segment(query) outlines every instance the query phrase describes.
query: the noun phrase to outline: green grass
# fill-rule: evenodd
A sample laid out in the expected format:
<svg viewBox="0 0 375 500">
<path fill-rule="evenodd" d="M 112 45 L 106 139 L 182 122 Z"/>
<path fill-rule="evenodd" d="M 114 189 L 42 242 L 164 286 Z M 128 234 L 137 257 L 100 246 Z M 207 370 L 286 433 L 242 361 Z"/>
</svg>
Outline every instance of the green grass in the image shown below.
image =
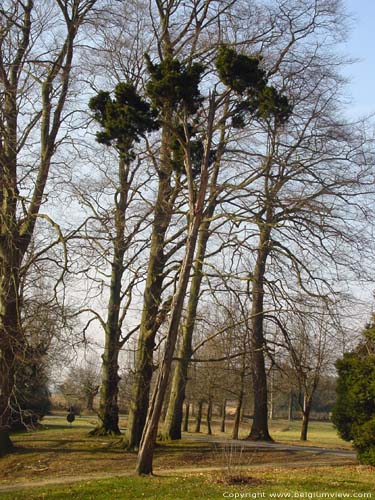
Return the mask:
<svg viewBox="0 0 375 500">
<path fill-rule="evenodd" d="M 252 472 L 253 481 L 245 485 L 231 486 L 218 481 L 216 476 L 204 474 L 196 476 L 160 477 L 134 477 L 114 478 L 109 480 L 87 481 L 69 486 L 61 486 L 33 489 L 18 493 L 13 492 L 0 494 L 0 498 L 6 500 L 68 499 L 87 500 L 129 500 L 138 499 L 161 500 L 189 500 L 229 498 L 235 498 L 235 494 L 247 494 L 247 498 L 271 498 L 271 494 L 280 493 L 291 494 L 290 498 L 313 498 L 322 493 L 344 494 L 347 499 L 364 498 L 363 494 L 375 492 L 375 475 L 373 469 L 361 467 L 332 467 L 328 468 L 295 470 L 292 473 L 280 470 L 269 472 L 260 471 Z"/>
<path fill-rule="evenodd" d="M 286 420 L 281 420 L 277 419 L 269 423 L 270 433 L 273 438 L 276 442 L 329 448 L 340 448 L 351 449 L 351 444 L 342 440 L 331 422 L 324 421 L 311 421 L 309 425 L 308 436 L 308 441 L 304 442 L 300 441 L 301 424 L 301 420 L 294 420 L 290 423 Z M 225 433 L 220 433 L 220 423 L 219 419 L 214 419 L 212 427 L 214 435 L 217 436 L 230 438 L 233 422 L 228 418 Z M 251 426 L 251 420 L 241 424 L 239 436 L 242 439 L 248 436 Z M 201 428 L 203 435 L 206 431 L 206 426 L 204 421 Z M 194 429 L 194 422 L 191 420 L 190 428 Z M 194 435 L 192 432 L 188 435 Z"/>
<path fill-rule="evenodd" d="M 351 449 L 351 444 L 344 441 L 339 437 L 331 422 L 311 421 L 309 425 L 308 440 L 306 444 L 312 446 Z M 304 443 L 300 442 L 301 420 L 294 420 L 290 423 L 286 420 L 273 420 L 270 424 L 270 433 L 276 442 L 291 443 L 300 445 Z M 62 432 L 69 429 L 65 416 L 51 418 L 47 417 L 42 421 L 45 428 L 42 432 L 58 433 L 59 428 Z M 90 417 L 77 417 L 75 421 L 72 425 L 72 430 L 76 430 L 80 429 L 87 432 L 95 426 L 96 422 L 95 416 Z M 212 427 L 215 436 L 226 437 L 230 438 L 233 422 L 228 418 L 226 428 L 226 433 L 219 432 L 220 427 L 220 423 L 219 419 L 214 419 Z M 248 435 L 252 421 L 247 422 L 241 423 L 240 434 L 240 438 L 244 438 Z M 123 430 L 126 426 L 126 418 L 122 417 L 120 420 L 120 425 Z M 203 420 L 200 434 L 205 434 L 206 430 L 205 422 Z M 194 429 L 194 422 L 191 418 L 190 425 L 190 429 Z M 186 435 L 192 436 L 195 434 L 190 432 Z M 33 433 L 29 434 L 32 440 Z M 25 439 L 23 434 L 22 440 Z"/>
<path fill-rule="evenodd" d="M 333 448 L 342 448 L 351 449 L 351 444 L 341 439 L 338 434 L 332 423 L 328 422 L 311 421 L 309 425 L 308 436 L 308 445 L 315 446 Z M 292 421 L 290 425 L 286 420 L 274 420 L 270 426 L 270 431 L 273 438 L 278 442 L 292 442 L 300 445 L 303 444 L 300 440 L 301 422 L 296 420 Z"/>
</svg>

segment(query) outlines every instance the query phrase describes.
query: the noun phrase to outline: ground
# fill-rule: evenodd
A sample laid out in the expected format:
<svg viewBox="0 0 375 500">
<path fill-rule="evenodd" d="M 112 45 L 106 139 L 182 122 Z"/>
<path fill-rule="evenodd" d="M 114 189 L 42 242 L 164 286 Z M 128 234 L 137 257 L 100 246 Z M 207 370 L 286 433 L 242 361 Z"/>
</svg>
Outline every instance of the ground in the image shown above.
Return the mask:
<svg viewBox="0 0 375 500">
<path fill-rule="evenodd" d="M 119 438 L 88 437 L 88 432 L 95 423 L 95 418 L 77 418 L 70 428 L 64 417 L 45 418 L 43 429 L 15 435 L 16 452 L 2 459 L 0 463 L 0 498 L 9 499 L 69 498 L 86 499 L 129 499 L 138 498 L 163 499 L 236 498 L 236 494 L 247 493 L 247 498 L 267 498 L 274 493 L 300 494 L 291 498 L 319 498 L 310 494 L 321 492 L 350 495 L 344 498 L 360 498 L 359 494 L 372 493 L 375 500 L 375 475 L 373 469 L 359 466 L 349 444 L 339 439 L 331 424 L 327 422 L 312 422 L 308 442 L 302 444 L 298 441 L 299 421 L 293 421 L 290 427 L 286 421 L 275 421 L 270 428 L 276 444 L 259 444 L 247 441 L 233 441 L 228 434 L 217 432 L 218 427 L 214 424 L 214 436 L 208 436 L 203 432 L 199 434 L 186 433 L 180 442 L 159 442 L 154 462 L 156 478 L 139 478 L 134 476 L 136 453 L 125 452 Z M 244 436 L 250 425 L 245 421 L 241 433 Z"/>
</svg>

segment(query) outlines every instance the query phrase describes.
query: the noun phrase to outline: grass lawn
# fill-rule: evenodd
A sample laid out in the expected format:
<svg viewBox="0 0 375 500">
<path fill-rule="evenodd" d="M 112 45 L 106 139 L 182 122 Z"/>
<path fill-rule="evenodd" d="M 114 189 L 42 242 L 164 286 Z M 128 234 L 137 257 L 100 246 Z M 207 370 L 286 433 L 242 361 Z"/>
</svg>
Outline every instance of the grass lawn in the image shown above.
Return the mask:
<svg viewBox="0 0 375 500">
<path fill-rule="evenodd" d="M 13 440 L 16 446 L 16 451 L 0 460 L 0 487 L 11 487 L 16 483 L 24 485 L 26 493 L 0 493 L 0 498 L 110 498 L 141 498 L 168 499 L 223 498 L 223 492 L 259 492 L 283 491 L 291 487 L 299 489 L 312 488 L 319 477 L 316 466 L 327 466 L 322 472 L 321 490 L 325 481 L 330 485 L 331 471 L 337 476 L 337 492 L 348 487 L 348 467 L 352 467 L 359 480 L 350 485 L 366 490 L 367 485 L 360 482 L 370 480 L 372 474 L 365 469 L 356 467 L 354 457 L 323 455 L 318 452 L 290 451 L 276 450 L 271 448 L 255 451 L 249 448 L 241 449 L 241 441 L 235 447 L 201 441 L 194 441 L 195 433 L 185 434 L 186 439 L 174 442 L 160 442 L 156 450 L 154 464 L 156 473 L 160 477 L 148 478 L 129 477 L 135 469 L 136 453 L 123 450 L 120 438 L 89 437 L 88 432 L 96 425 L 95 417 L 77 418 L 70 428 L 64 416 L 45 418 L 43 429 L 15 434 Z M 348 444 L 339 439 L 332 425 L 326 422 L 311 422 L 308 445 L 321 447 L 348 448 Z M 227 468 L 229 463 L 242 474 L 250 472 L 260 482 L 231 488 L 213 478 L 213 469 L 222 470 Z M 300 422 L 294 421 L 289 429 L 287 421 L 275 420 L 271 426 L 271 433 L 277 442 L 301 444 L 298 438 Z M 214 435 L 222 438 L 230 437 L 232 423 L 229 419 L 226 434 L 218 432 L 218 421 L 214 421 Z M 28 488 L 35 483 L 46 483 L 45 489 L 38 493 Z M 292 466 L 299 465 L 298 472 L 292 474 L 285 472 L 285 466 Z M 244 438 L 250 427 L 250 422 L 244 422 L 240 433 Z M 314 465 L 310 471 L 301 472 L 301 466 Z M 288 486 L 288 481 L 296 480 L 295 475 L 302 483 Z M 65 486 L 46 486 L 54 482 L 65 482 Z M 67 485 L 73 479 L 84 482 Z M 203 424 L 200 437 L 204 436 L 206 430 Z M 275 468 L 280 470 L 272 474 L 268 472 Z M 122 429 L 127 425 L 124 419 L 121 423 Z M 341 467 L 327 469 L 332 465 Z M 121 477 L 104 479 L 116 475 Z M 372 482 L 371 489 L 375 489 Z"/>
<path fill-rule="evenodd" d="M 135 499 L 170 500 L 189 500 L 231 498 L 240 498 L 242 493 L 244 498 L 322 498 L 322 493 L 328 498 L 346 498 L 350 499 L 365 498 L 375 498 L 375 475 L 372 469 L 358 466 L 340 467 L 295 470 L 289 471 L 275 469 L 271 472 L 262 470 L 252 471 L 247 484 L 229 485 L 225 483 L 225 478 L 217 475 L 203 474 L 192 476 L 181 474 L 177 476 L 150 477 L 127 477 L 96 481 L 87 481 L 70 486 L 63 486 L 32 489 L 22 492 L 16 492 L 0 494 L 0 499 L 15 500 L 57 499 L 98 500 L 130 500 Z"/>
<path fill-rule="evenodd" d="M 300 441 L 301 424 L 301 420 L 293 420 L 290 424 L 287 420 L 277 419 L 269 423 L 270 433 L 274 440 L 281 443 L 301 445 L 322 447 L 326 448 L 351 449 L 351 444 L 341 439 L 338 435 L 331 422 L 324 421 L 311 421 L 309 425 L 308 440 L 305 442 Z M 212 427 L 214 435 L 230 438 L 233 422 L 228 419 L 225 433 L 220 433 L 220 421 L 214 419 Z M 244 439 L 249 433 L 251 425 L 251 420 L 242 423 L 240 429 L 239 435 L 240 439 Z M 201 428 L 203 433 L 206 433 L 206 425 L 203 420 Z M 194 424 L 191 420 L 190 428 L 194 429 Z"/>
</svg>

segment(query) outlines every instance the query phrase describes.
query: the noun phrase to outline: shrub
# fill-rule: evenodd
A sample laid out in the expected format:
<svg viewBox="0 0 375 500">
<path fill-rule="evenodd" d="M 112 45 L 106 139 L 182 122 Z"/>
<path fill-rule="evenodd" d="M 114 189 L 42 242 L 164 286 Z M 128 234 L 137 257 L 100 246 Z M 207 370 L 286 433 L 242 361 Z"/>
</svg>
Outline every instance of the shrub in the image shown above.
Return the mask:
<svg viewBox="0 0 375 500">
<path fill-rule="evenodd" d="M 375 466 L 375 324 L 374 319 L 371 324 L 367 326 L 364 332 L 364 339 L 353 352 L 345 354 L 343 358 L 337 361 L 336 366 L 338 371 L 337 394 L 337 400 L 333 411 L 332 420 L 341 437 L 348 441 L 352 441 L 361 463 Z"/>
</svg>

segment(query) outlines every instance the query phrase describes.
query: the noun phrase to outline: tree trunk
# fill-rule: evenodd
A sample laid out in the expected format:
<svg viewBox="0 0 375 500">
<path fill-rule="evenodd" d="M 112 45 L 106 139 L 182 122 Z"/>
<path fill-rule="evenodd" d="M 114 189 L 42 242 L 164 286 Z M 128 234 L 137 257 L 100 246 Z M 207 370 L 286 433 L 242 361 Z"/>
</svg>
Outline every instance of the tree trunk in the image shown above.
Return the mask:
<svg viewBox="0 0 375 500">
<path fill-rule="evenodd" d="M 311 397 L 304 395 L 303 411 L 302 412 L 303 416 L 302 421 L 302 425 L 300 439 L 302 441 L 306 441 L 307 439 L 308 427 L 312 401 Z"/>
<path fill-rule="evenodd" d="M 126 214 L 128 203 L 130 168 L 130 161 L 125 160 L 127 152 L 121 152 L 118 167 L 118 189 L 115 201 L 115 235 L 112 242 L 113 246 L 113 256 L 111 274 L 110 294 L 107 307 L 107 319 L 104 327 L 105 333 L 105 345 L 102 357 L 102 374 L 99 409 L 98 413 L 99 423 L 98 427 L 92 431 L 90 435 L 120 435 L 119 425 L 118 386 L 120 379 L 118 372 L 118 358 L 120 350 L 120 344 L 121 326 L 119 322 L 122 297 L 122 279 L 124 272 L 124 258 L 127 247 L 125 235 Z"/>
<path fill-rule="evenodd" d="M 209 397 L 207 409 L 206 421 L 207 423 L 207 433 L 208 435 L 212 435 L 211 421 L 212 417 L 212 399 L 213 398 Z"/>
<path fill-rule="evenodd" d="M 100 386 L 96 386 L 98 387 L 92 392 L 88 395 L 87 400 L 86 409 L 89 411 L 93 412 L 94 410 L 94 405 L 93 407 L 95 397 L 98 393 L 100 388 Z"/>
<path fill-rule="evenodd" d="M 174 201 L 176 194 L 171 187 L 171 177 L 172 173 L 170 145 L 171 141 L 171 134 L 169 126 L 165 126 L 162 131 L 158 192 L 154 210 L 154 218 L 151 239 L 151 245 L 144 296 L 140 330 L 138 342 L 136 366 L 128 421 L 127 444 L 130 449 L 138 449 L 146 419 L 148 409 L 150 388 L 154 368 L 153 363 L 153 355 L 155 344 L 155 338 L 161 323 L 160 310 L 163 282 L 163 275 L 166 259 L 164 249 L 166 232 L 169 226 L 173 210 Z M 172 115 L 168 111 L 165 120 L 168 124 L 172 121 Z"/>
<path fill-rule="evenodd" d="M 197 413 L 196 417 L 195 428 L 194 432 L 199 433 L 200 433 L 202 416 L 203 401 L 201 400 L 198 401 Z"/>
<path fill-rule="evenodd" d="M 184 256 L 176 289 L 172 302 L 169 324 L 166 335 L 165 349 L 158 376 L 147 416 L 147 420 L 143 431 L 136 469 L 138 474 L 151 474 L 154 450 L 162 406 L 168 384 L 178 333 L 178 329 L 182 314 L 184 301 L 193 264 L 199 231 L 203 216 L 203 210 L 206 196 L 209 177 L 208 167 L 209 167 L 214 118 L 215 114 L 215 99 L 212 95 L 207 122 L 207 132 L 204 150 L 204 156 L 202 160 L 200 181 L 198 187 L 193 187 L 193 174 L 191 170 L 191 157 L 187 157 L 189 152 L 185 149 L 185 160 L 186 172 L 191 188 L 189 192 L 189 223 Z"/>
<path fill-rule="evenodd" d="M 193 262 L 195 249 L 202 215 L 199 201 L 203 204 L 205 189 L 202 187 L 207 185 L 207 174 L 202 174 L 201 185 L 197 203 L 195 206 L 196 211 L 192 217 L 186 244 L 186 252 L 182 265 L 176 292 L 172 301 L 170 320 L 166 338 L 165 350 L 149 409 L 146 422 L 142 436 L 140 450 L 138 455 L 137 470 L 137 474 L 151 474 L 154 449 L 162 407 L 166 391 L 178 333 L 178 328 L 181 317 L 188 283 Z"/>
<path fill-rule="evenodd" d="M 13 349 L 7 349 L 1 348 L 0 369 L 1 380 L 0 385 L 0 457 L 12 451 L 13 447 L 10 437 L 10 426 L 11 406 L 10 401 L 14 384 L 15 368 L 15 357 Z"/>
<path fill-rule="evenodd" d="M 205 211 L 202 222 L 200 226 L 193 275 L 191 282 L 185 322 L 183 326 L 181 347 L 178 353 L 176 365 L 173 375 L 171 395 L 169 401 L 168 409 L 166 418 L 165 433 L 168 438 L 173 440 L 181 438 L 182 408 L 185 397 L 185 392 L 188 376 L 188 369 L 192 353 L 192 342 L 200 291 L 203 276 L 202 271 L 207 248 L 207 244 L 210 236 L 210 224 L 216 208 L 218 193 L 216 186 L 221 159 L 225 150 L 225 123 L 223 123 L 220 132 L 220 139 L 216 154 L 216 160 L 213 174 L 211 180 L 209 203 Z M 227 110 L 228 102 L 225 103 L 225 114 Z"/>
<path fill-rule="evenodd" d="M 235 415 L 233 427 L 232 432 L 232 439 L 238 439 L 239 435 L 239 430 L 241 418 L 241 414 L 243 406 L 243 393 L 241 392 L 239 397 L 238 400 Z"/>
<path fill-rule="evenodd" d="M 222 415 L 221 416 L 221 423 L 220 432 L 224 433 L 225 432 L 226 416 L 226 405 L 227 401 L 228 400 L 224 399 L 222 405 L 221 411 Z"/>
<path fill-rule="evenodd" d="M 18 253 L 14 250 L 12 253 L 8 246 L 9 254 L 0 260 L 1 265 L 0 280 L 0 456 L 4 455 L 12 450 L 13 446 L 10 437 L 11 400 L 13 392 L 17 368 L 17 364 L 21 362 L 25 355 L 25 346 L 20 316 L 20 306 L 18 271 L 17 267 L 12 259 L 12 255 Z M 4 252 L 6 247 L 4 246 L 0 249 Z M 16 261 L 20 262 L 18 256 Z"/>
<path fill-rule="evenodd" d="M 270 392 L 269 413 L 269 419 L 272 423 L 272 421 L 274 417 L 274 374 L 272 369 L 271 368 L 270 381 Z"/>
<path fill-rule="evenodd" d="M 185 414 L 184 418 L 183 431 L 185 432 L 189 432 L 188 430 L 189 420 L 190 408 L 190 404 L 188 401 L 185 405 Z"/>
<path fill-rule="evenodd" d="M 118 375 L 118 364 L 119 344 L 117 336 L 112 337 L 110 333 L 106 333 L 105 348 L 102 357 L 102 382 L 100 392 L 100 399 L 98 415 L 99 420 L 99 424 L 97 428 L 90 432 L 91 435 L 120 435 L 119 420 L 118 397 L 118 385 L 120 378 Z"/>
<path fill-rule="evenodd" d="M 254 400 L 254 404 L 253 421 L 251 431 L 247 439 L 254 440 L 272 441 L 268 428 L 268 418 L 267 383 L 267 379 L 264 356 L 265 342 L 263 330 L 263 325 L 264 313 L 263 309 L 264 301 L 264 280 L 266 264 L 266 260 L 269 252 L 269 244 L 270 228 L 262 226 L 260 229 L 260 239 L 257 253 L 257 257 L 253 275 L 251 320 L 252 332 L 252 369 Z"/>
<path fill-rule="evenodd" d="M 292 389 L 289 393 L 288 413 L 288 419 L 289 425 L 290 425 L 293 419 L 293 400 L 294 400 L 293 396 L 293 392 Z"/>
<path fill-rule="evenodd" d="M 213 207 L 206 216 L 210 218 L 202 222 L 197 245 L 197 254 L 194 266 L 194 272 L 190 287 L 190 291 L 185 320 L 182 331 L 182 339 L 181 346 L 178 353 L 172 380 L 171 392 L 168 407 L 164 429 L 165 434 L 167 438 L 172 440 L 181 439 L 181 427 L 183 415 L 183 402 L 185 398 L 185 392 L 188 374 L 188 368 L 192 353 L 192 341 L 202 279 L 202 270 L 209 234 L 210 219 L 213 214 Z"/>
</svg>

